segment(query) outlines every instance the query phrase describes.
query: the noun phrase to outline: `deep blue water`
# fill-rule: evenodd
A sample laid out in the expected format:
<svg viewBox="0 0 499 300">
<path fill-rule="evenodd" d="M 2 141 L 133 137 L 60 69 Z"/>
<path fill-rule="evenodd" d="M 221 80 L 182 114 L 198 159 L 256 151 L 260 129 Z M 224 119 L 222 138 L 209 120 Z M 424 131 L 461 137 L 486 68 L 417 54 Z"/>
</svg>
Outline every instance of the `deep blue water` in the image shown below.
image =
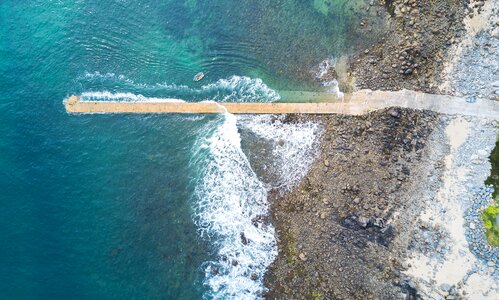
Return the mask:
<svg viewBox="0 0 499 300">
<path fill-rule="evenodd" d="M 210 287 L 203 285 L 205 278 L 204 262 L 216 257 L 216 237 L 201 237 L 194 210 L 200 196 L 195 193 L 204 173 L 193 165 L 193 153 L 201 140 L 210 136 L 215 127 L 223 123 L 222 117 L 186 117 L 167 115 L 136 116 L 126 115 L 67 115 L 61 102 L 70 94 L 110 92 L 189 100 L 224 99 L 231 95 L 229 100 L 268 101 L 282 90 L 319 89 L 309 71 L 324 59 L 345 53 L 365 41 L 351 29 L 359 22 L 360 1 L 323 1 L 279 0 L 243 1 L 209 0 L 203 1 L 117 0 L 113 1 L 51 0 L 40 1 L 4 0 L 0 2 L 0 252 L 0 299 L 188 299 L 211 298 Z M 191 78 L 201 70 L 207 74 L 202 82 L 194 83 Z M 215 159 L 207 154 L 206 160 Z"/>
</svg>

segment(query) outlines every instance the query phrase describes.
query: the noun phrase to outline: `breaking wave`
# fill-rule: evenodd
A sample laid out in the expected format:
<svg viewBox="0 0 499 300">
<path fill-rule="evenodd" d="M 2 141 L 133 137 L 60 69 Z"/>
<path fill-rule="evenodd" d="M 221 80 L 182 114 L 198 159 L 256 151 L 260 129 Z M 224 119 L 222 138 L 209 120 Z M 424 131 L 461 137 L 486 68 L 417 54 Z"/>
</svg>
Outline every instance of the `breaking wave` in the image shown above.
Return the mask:
<svg viewBox="0 0 499 300">
<path fill-rule="evenodd" d="M 322 61 L 316 68 L 312 71 L 316 80 L 320 82 L 323 87 L 325 87 L 325 92 L 336 95 L 338 98 L 343 99 L 344 95 L 341 91 L 339 87 L 339 83 L 337 79 L 338 75 L 336 70 L 337 64 L 337 58 L 332 57 Z"/>
<path fill-rule="evenodd" d="M 252 170 L 249 162 L 241 148 L 241 142 L 237 127 L 237 121 L 235 116 L 230 114 L 223 114 L 222 124 L 218 125 L 208 138 L 203 139 L 194 147 L 193 163 L 202 175 L 196 187 L 195 221 L 199 228 L 200 234 L 211 242 L 215 249 L 216 260 L 204 263 L 205 282 L 210 288 L 210 292 L 204 297 L 210 299 L 260 299 L 265 291 L 263 280 L 266 269 L 277 255 L 276 241 L 273 226 L 265 221 L 265 217 L 268 213 L 267 192 L 263 184 Z"/>
<path fill-rule="evenodd" d="M 166 98 L 146 97 L 140 94 L 126 93 L 113 93 L 106 91 L 102 92 L 83 92 L 81 95 L 81 100 L 84 101 L 110 101 L 110 102 L 114 101 L 118 102 L 122 101 L 133 102 L 146 102 L 150 101 L 159 102 L 186 102 L 178 99 Z"/>
<path fill-rule="evenodd" d="M 317 141 L 322 129 L 319 124 L 311 122 L 299 123 L 286 123 L 283 116 L 245 116 L 239 117 L 226 113 L 207 125 L 203 130 L 203 138 L 196 143 L 193 150 L 192 169 L 198 176 L 195 191 L 194 218 L 201 236 L 207 239 L 214 248 L 214 260 L 204 263 L 205 283 L 211 290 L 205 295 L 205 299 L 262 299 L 265 288 L 263 281 L 266 270 L 278 254 L 274 227 L 266 220 L 270 210 L 267 198 L 268 189 L 253 170 L 247 157 L 241 147 L 241 137 L 237 126 L 252 131 L 259 139 L 264 139 L 273 146 L 272 158 L 279 175 L 276 179 L 280 188 L 289 189 L 305 175 L 317 152 Z"/>
<path fill-rule="evenodd" d="M 135 95 L 140 98 L 138 101 L 144 101 L 141 99 L 180 99 L 188 101 L 200 101 L 211 100 L 221 102 L 272 102 L 280 99 L 280 95 L 274 90 L 269 87 L 259 78 L 254 79 L 249 77 L 235 75 L 225 79 L 220 79 L 216 82 L 207 84 L 197 88 L 181 85 L 165 83 L 157 83 L 153 84 L 139 83 L 123 75 L 117 75 L 113 73 L 103 73 L 97 72 L 91 73 L 87 73 L 77 78 L 77 82 L 81 85 L 82 89 L 94 91 L 111 90 L 103 93 L 118 94 L 127 94 L 120 91 L 130 91 Z"/>
</svg>

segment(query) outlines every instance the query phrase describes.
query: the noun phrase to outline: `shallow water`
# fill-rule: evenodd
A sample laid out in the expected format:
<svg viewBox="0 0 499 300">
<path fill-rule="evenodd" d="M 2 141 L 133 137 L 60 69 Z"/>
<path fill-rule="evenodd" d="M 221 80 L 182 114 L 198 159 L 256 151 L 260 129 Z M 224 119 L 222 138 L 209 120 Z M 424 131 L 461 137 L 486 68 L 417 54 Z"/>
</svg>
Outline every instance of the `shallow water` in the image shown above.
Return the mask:
<svg viewBox="0 0 499 300">
<path fill-rule="evenodd" d="M 308 158 L 313 152 L 313 141 L 320 131 L 315 124 L 300 128 L 260 119 L 231 121 L 223 116 L 197 116 L 67 115 L 61 102 L 67 95 L 84 93 L 89 98 L 117 97 L 121 100 L 135 100 L 139 97 L 173 98 L 188 101 L 214 100 L 225 101 L 274 101 L 280 98 L 281 91 L 296 90 L 320 91 L 322 87 L 313 79 L 313 71 L 322 60 L 343 55 L 372 40 L 374 35 L 363 36 L 354 30 L 366 8 L 357 1 L 314 0 L 204 1 L 115 0 L 111 1 L 21 1 L 5 0 L 0 2 L 0 186 L 0 239 L 0 298 L 8 299 L 179 299 L 255 297 L 264 290 L 260 280 L 275 251 L 272 226 L 261 221 L 254 227 L 251 219 L 267 211 L 266 194 L 269 183 L 287 159 Z M 210 210 L 215 202 L 247 208 L 232 216 L 241 221 L 236 230 Z M 256 165 L 257 142 L 262 139 L 275 159 L 260 160 L 258 176 L 251 167 L 251 161 Z M 266 254 L 255 264 L 256 254 L 239 244 L 241 227 L 256 250 Z M 241 252 L 239 268 L 232 268 L 222 251 Z M 295 182 L 306 165 L 284 170 Z M 232 133 L 232 140 L 221 139 L 215 148 L 216 135 L 224 128 Z M 211 180 L 221 180 L 231 198 L 214 188 Z M 235 169 L 252 181 L 230 181 Z M 196 84 L 191 78 L 202 70 L 207 76 Z M 279 177 L 273 184 L 281 187 L 293 184 Z M 224 266 L 217 274 L 205 273 L 213 265 Z M 223 169 L 220 161 L 234 162 L 235 154 L 239 163 Z M 239 145 L 240 132 L 250 132 L 245 140 Z M 249 272 L 258 274 L 258 280 L 248 281 Z M 228 276 L 242 281 L 229 280 L 213 288 Z M 309 138 L 304 145 L 295 141 Z M 282 132 L 301 132 L 297 136 Z"/>
</svg>

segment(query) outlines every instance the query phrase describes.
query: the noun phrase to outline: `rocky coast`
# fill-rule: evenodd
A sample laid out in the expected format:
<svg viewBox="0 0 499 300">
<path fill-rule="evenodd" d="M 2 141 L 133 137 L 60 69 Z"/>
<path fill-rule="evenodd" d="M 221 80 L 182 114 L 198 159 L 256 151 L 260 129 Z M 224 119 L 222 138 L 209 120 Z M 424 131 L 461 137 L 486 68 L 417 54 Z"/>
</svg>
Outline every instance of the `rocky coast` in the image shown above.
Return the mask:
<svg viewBox="0 0 499 300">
<path fill-rule="evenodd" d="M 341 88 L 346 91 L 357 89 L 388 90 L 408 89 L 428 92 L 461 95 L 470 95 L 497 100 L 499 93 L 497 83 L 497 71 L 499 67 L 499 51 L 498 0 L 463 0 L 459 1 L 443 0 L 439 1 L 405 0 L 386 0 L 384 1 L 371 1 L 371 8 L 378 10 L 378 15 L 384 16 L 386 29 L 381 41 L 352 55 L 348 59 L 347 67 L 343 67 L 339 79 Z M 373 32 L 375 23 L 368 20 L 360 20 L 359 30 Z"/>
<path fill-rule="evenodd" d="M 278 256 L 266 274 L 267 299 L 496 299 L 499 292 L 499 251 L 487 243 L 480 214 L 492 201 L 493 187 L 484 184 L 491 171 L 490 156 L 499 133 L 497 119 L 489 119 L 437 114 L 433 112 L 398 108 L 392 108 L 360 116 L 287 116 L 286 122 L 316 121 L 323 127 L 318 154 L 308 173 L 296 187 L 287 193 L 276 191 L 270 195 L 271 217 L 278 236 Z M 382 42 L 360 51 L 326 72 L 326 80 L 337 79 L 341 90 L 347 92 L 365 88 L 375 90 L 398 90 L 405 89 L 464 96 L 472 103 L 478 98 L 498 99 L 499 92 L 498 21 L 497 1 L 448 1 L 395 0 L 391 1 L 371 1 L 371 8 L 385 18 L 387 30 Z M 361 30 L 371 31 L 369 20 L 360 20 Z"/>
<path fill-rule="evenodd" d="M 494 121 L 459 117 L 443 116 L 430 112 L 394 108 L 359 117 L 345 116 L 317 116 L 315 121 L 322 123 L 325 129 L 320 146 L 320 153 L 305 179 L 289 194 L 274 193 L 271 202 L 274 223 L 278 232 L 279 254 L 267 273 L 268 299 L 314 299 L 318 295 L 323 299 L 396 299 L 420 296 L 426 299 L 442 299 L 452 289 L 454 295 L 468 295 L 477 292 L 493 295 L 496 257 L 477 257 L 465 241 L 464 211 L 478 207 L 470 200 L 481 187 L 490 167 L 486 153 L 492 150 L 498 132 Z M 476 287 L 477 282 L 490 282 L 483 287 Z M 440 291 L 440 286 L 449 287 L 449 291 Z M 301 122 L 299 117 L 288 122 Z M 479 247 L 484 246 L 481 238 Z"/>
</svg>

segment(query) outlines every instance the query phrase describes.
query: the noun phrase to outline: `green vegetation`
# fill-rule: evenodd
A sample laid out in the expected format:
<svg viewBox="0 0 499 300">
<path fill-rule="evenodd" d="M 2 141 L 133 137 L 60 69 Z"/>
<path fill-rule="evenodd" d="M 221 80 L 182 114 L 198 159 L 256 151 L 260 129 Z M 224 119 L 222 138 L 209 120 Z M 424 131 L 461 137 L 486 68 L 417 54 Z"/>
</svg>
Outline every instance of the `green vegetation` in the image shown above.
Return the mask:
<svg viewBox="0 0 499 300">
<path fill-rule="evenodd" d="M 486 231 L 487 240 L 492 246 L 499 247 L 499 225 L 497 221 L 497 218 L 499 214 L 499 206 L 495 203 L 484 210 L 483 214 L 481 216 L 482 220 L 483 220 Z"/>
<path fill-rule="evenodd" d="M 283 239 L 285 245 L 284 249 L 287 259 L 287 263 L 290 264 L 294 264 L 297 260 L 299 255 L 298 250 L 296 246 L 296 238 L 292 230 L 287 231 L 289 232 L 283 234 L 282 241 Z"/>
<path fill-rule="evenodd" d="M 485 182 L 485 184 L 489 185 L 493 185 L 495 190 L 493 194 L 494 199 L 498 200 L 499 192 L 499 135 L 498 137 L 495 147 L 490 157 L 490 159 L 492 167 L 491 174 Z"/>
<path fill-rule="evenodd" d="M 486 208 L 481 216 L 482 221 L 483 220 L 486 231 L 487 240 L 492 246 L 499 247 L 499 226 L 498 222 L 499 208 L 499 145 L 499 135 L 495 147 L 490 157 L 492 168 L 491 174 L 485 182 L 488 185 L 492 185 L 494 188 L 493 198 L 495 199 L 495 203 L 490 206 Z"/>
<path fill-rule="evenodd" d="M 312 295 L 311 294 L 313 300 L 321 300 L 322 298 L 322 294 L 319 292 L 313 292 Z"/>
</svg>

